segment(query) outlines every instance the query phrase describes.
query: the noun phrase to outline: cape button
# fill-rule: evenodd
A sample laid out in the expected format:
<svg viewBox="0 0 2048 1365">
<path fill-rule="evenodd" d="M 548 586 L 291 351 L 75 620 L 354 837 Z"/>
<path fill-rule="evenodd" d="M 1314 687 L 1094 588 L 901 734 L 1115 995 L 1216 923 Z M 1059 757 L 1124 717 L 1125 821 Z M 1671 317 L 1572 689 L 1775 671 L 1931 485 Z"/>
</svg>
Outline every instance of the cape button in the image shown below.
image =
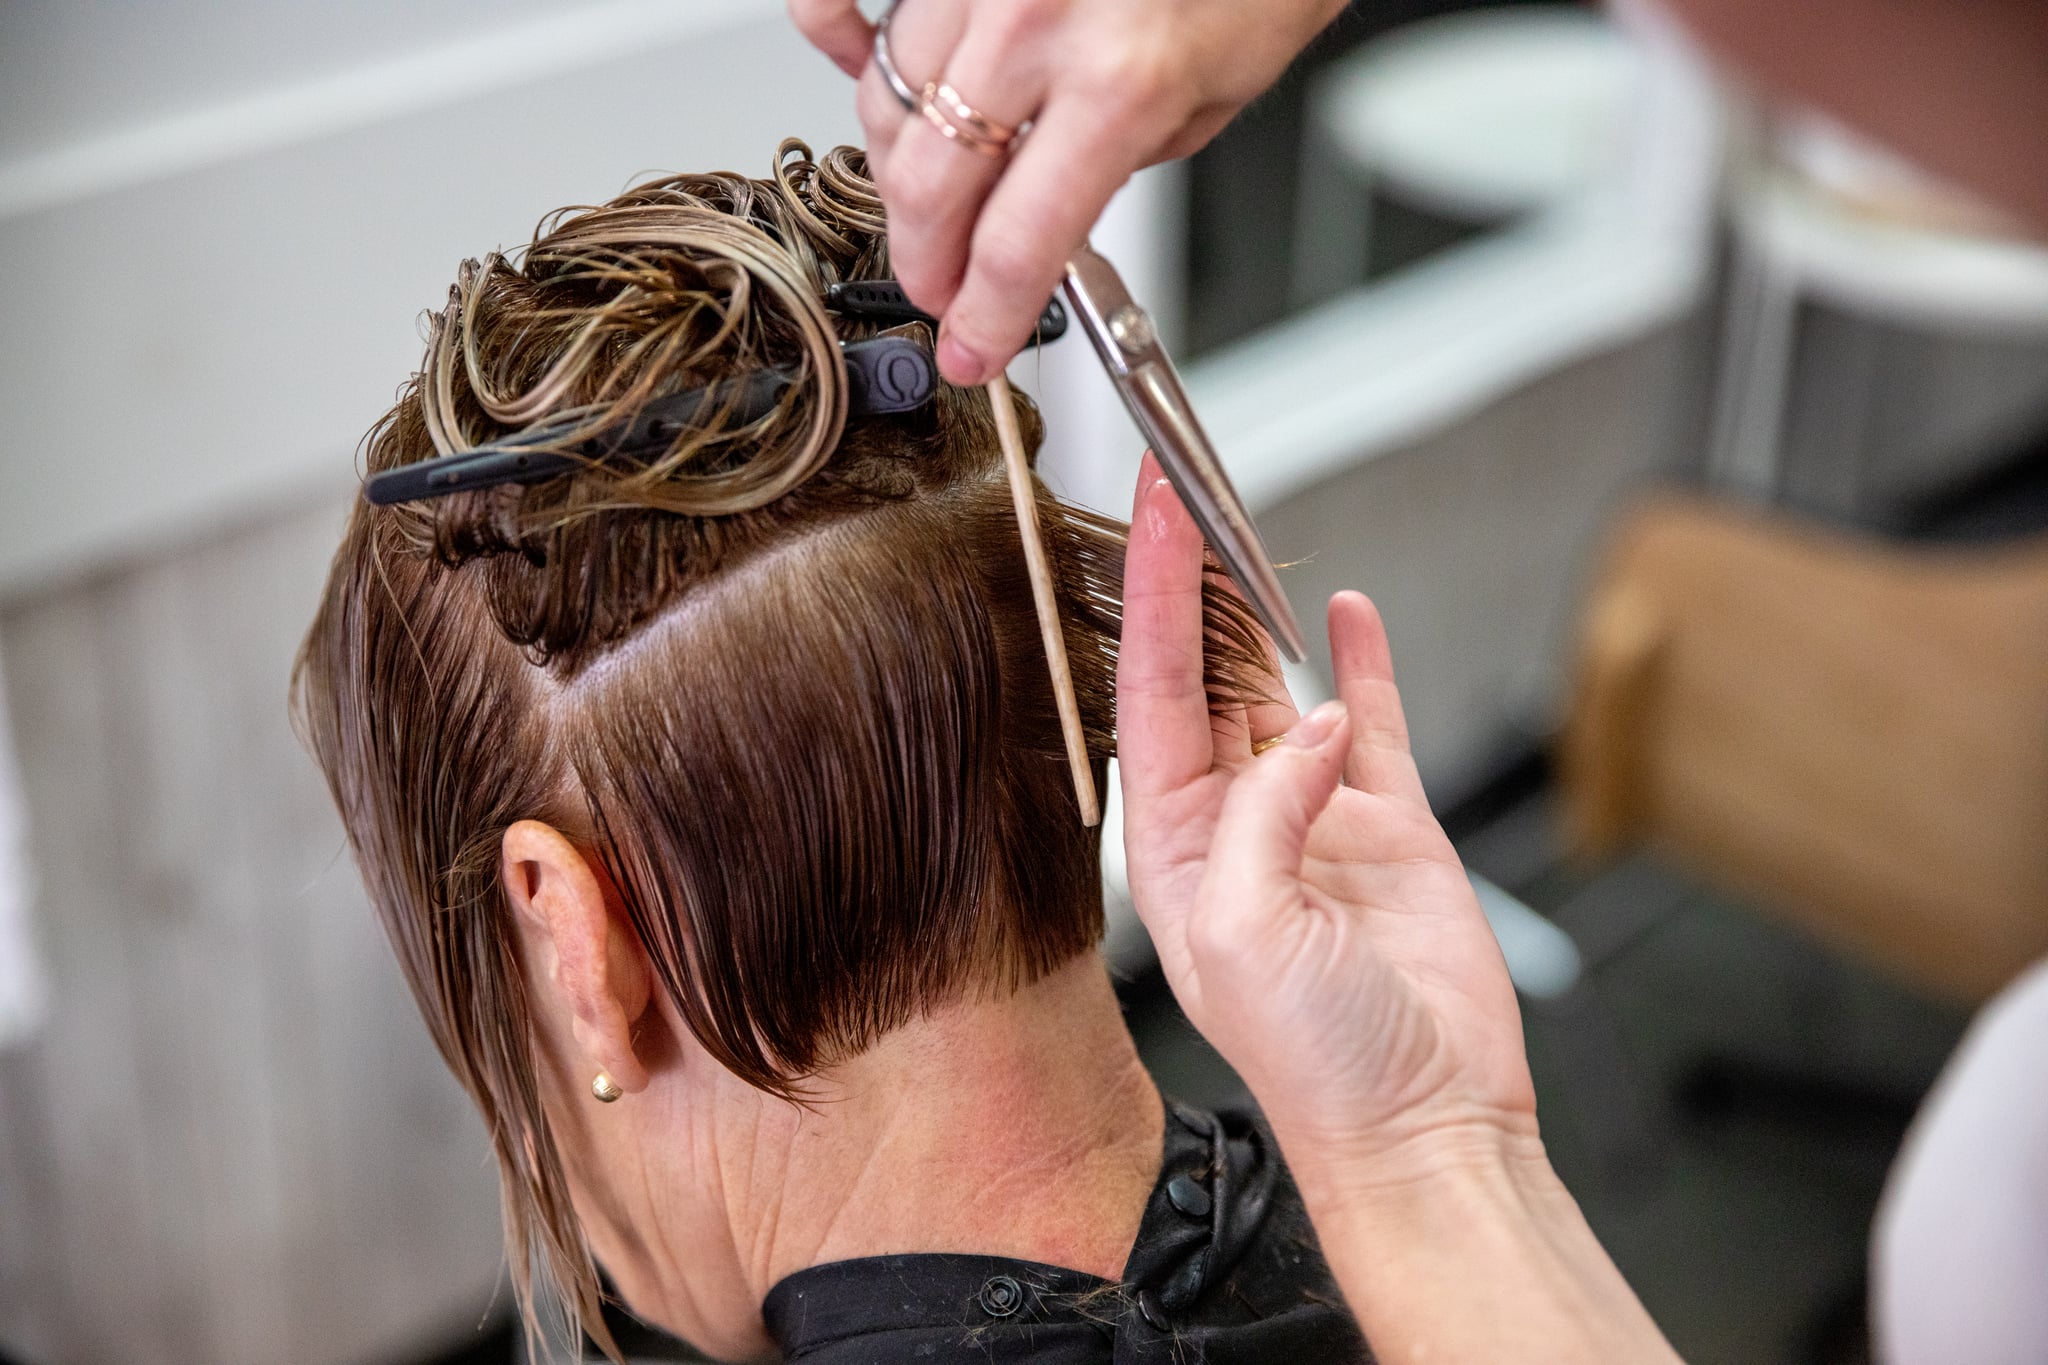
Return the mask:
<svg viewBox="0 0 2048 1365">
<path fill-rule="evenodd" d="M 1170 1203 L 1182 1214 L 1191 1219 L 1200 1220 L 1208 1217 L 1212 1208 L 1211 1193 L 1189 1174 L 1181 1174 L 1173 1177 L 1168 1183 L 1166 1192 Z"/>
<path fill-rule="evenodd" d="M 1170 1323 L 1157 1297 L 1151 1289 L 1141 1290 L 1137 1300 L 1140 1312 L 1146 1322 L 1156 1331 L 1163 1333 L 1170 1331 Z"/>
<path fill-rule="evenodd" d="M 1008 1276 L 998 1275 L 986 1281 L 979 1292 L 978 1301 L 982 1309 L 991 1316 L 1000 1318 L 1012 1315 L 1023 1305 L 1025 1294 L 1018 1281 Z"/>
</svg>

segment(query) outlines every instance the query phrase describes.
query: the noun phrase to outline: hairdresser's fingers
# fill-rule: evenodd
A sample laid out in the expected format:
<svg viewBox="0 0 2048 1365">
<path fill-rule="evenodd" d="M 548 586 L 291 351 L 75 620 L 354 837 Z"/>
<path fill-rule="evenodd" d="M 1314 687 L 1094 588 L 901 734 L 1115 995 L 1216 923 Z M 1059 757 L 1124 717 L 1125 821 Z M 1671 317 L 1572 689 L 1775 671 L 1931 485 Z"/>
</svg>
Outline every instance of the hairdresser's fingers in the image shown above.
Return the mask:
<svg viewBox="0 0 2048 1365">
<path fill-rule="evenodd" d="M 967 5 L 921 3 L 898 5 L 890 25 L 889 49 L 899 74 L 913 90 L 921 88 L 927 79 L 942 69 L 965 29 Z M 887 201 L 887 172 L 897 142 L 910 126 L 923 123 L 923 117 L 901 100 L 882 73 L 879 64 L 869 59 L 856 92 L 856 110 L 862 122 L 870 177 L 882 188 Z"/>
<path fill-rule="evenodd" d="M 1050 103 L 986 202 L 974 227 L 965 276 L 945 310 L 938 356 L 942 373 L 955 384 L 979 383 L 1002 368 L 1028 341 L 1038 314 L 1063 275 L 1065 262 L 1085 239 L 1113 195 L 1136 168 L 1154 159 L 1148 150 L 1163 141 L 1165 111 L 1130 102 L 1143 93 L 1133 91 L 1113 102 L 1091 103 L 1070 95 Z"/>
<path fill-rule="evenodd" d="M 788 0 L 788 10 L 798 29 L 829 58 L 849 75 L 858 78 L 867 61 L 872 42 L 873 28 L 862 15 L 855 0 Z"/>
<path fill-rule="evenodd" d="M 1142 467 L 1126 557 L 1122 635 L 1118 666 L 1118 749 L 1123 784 L 1137 816 L 1137 801 L 1177 790 L 1208 773 L 1215 763 L 1214 745 L 1203 677 L 1201 536 L 1149 455 Z"/>
<path fill-rule="evenodd" d="M 1264 920 L 1302 904 L 1301 872 L 1310 829 L 1331 801 L 1342 772 L 1350 729 L 1344 703 L 1333 700 L 1308 713 L 1288 733 L 1288 739 L 1234 777 L 1219 816 L 1201 894 L 1199 918 L 1190 925 L 1191 947 L 1207 946 L 1226 952 L 1263 937 Z"/>
<path fill-rule="evenodd" d="M 1332 597 L 1328 614 L 1333 666 L 1339 696 L 1350 711 L 1352 734 L 1345 775 L 1351 786 L 1427 808 L 1427 800 L 1413 757 L 1402 703 L 1396 687 L 1387 636 L 1376 606 L 1362 593 L 1346 591 Z"/>
<path fill-rule="evenodd" d="M 926 311 L 940 316 L 956 291 L 965 268 L 974 218 L 1002 170 L 999 162 L 943 137 L 922 117 L 907 118 L 891 149 L 879 182 L 888 209 L 890 254 L 895 274 L 912 301 Z M 946 374 L 949 380 L 967 387 L 979 386 L 1003 367 L 999 365 L 983 375 Z M 946 372 L 944 348 L 939 351 L 942 373 Z"/>
<path fill-rule="evenodd" d="M 906 120 L 892 147 L 882 191 L 889 208 L 891 257 L 897 277 L 913 301 L 934 314 L 942 313 L 964 270 L 975 217 L 1008 162 L 1007 151 L 981 148 L 942 132 L 941 121 L 949 114 L 954 127 L 964 126 L 965 116 L 947 103 L 948 95 L 993 124 L 1014 130 L 1032 119 L 1044 97 L 1042 39 L 1019 18 L 1038 14 L 1044 6 L 988 6 L 973 8 L 971 26 L 961 32 L 958 23 L 969 7 L 933 3 L 902 11 L 891 27 L 892 47 L 908 82 L 922 90 L 929 80 L 946 88 L 932 95 L 940 120 L 921 113 Z M 934 41 L 942 33 L 948 39 L 942 52 Z"/>
<path fill-rule="evenodd" d="M 878 68 L 870 63 L 860 78 L 855 97 L 856 112 L 862 123 L 869 175 L 879 183 L 889 159 L 889 153 L 910 115 L 896 98 Z"/>
<path fill-rule="evenodd" d="M 1276 664 L 1262 684 L 1266 688 L 1264 700 L 1255 703 L 1247 708 L 1248 732 L 1253 743 L 1258 744 L 1284 734 L 1294 726 L 1300 715 L 1296 704 L 1279 673 Z"/>
</svg>

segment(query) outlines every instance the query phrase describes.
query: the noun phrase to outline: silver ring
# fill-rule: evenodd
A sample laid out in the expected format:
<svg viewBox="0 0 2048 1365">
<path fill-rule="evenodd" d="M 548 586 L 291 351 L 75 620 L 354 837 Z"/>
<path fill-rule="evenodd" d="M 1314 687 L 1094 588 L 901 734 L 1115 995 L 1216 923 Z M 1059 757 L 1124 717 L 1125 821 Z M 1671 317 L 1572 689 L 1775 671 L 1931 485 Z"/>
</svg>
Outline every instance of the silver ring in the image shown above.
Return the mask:
<svg viewBox="0 0 2048 1365">
<path fill-rule="evenodd" d="M 906 111 L 914 113 L 919 111 L 921 102 L 918 94 L 904 78 L 895 64 L 889 43 L 889 27 L 900 0 L 890 0 L 876 24 L 873 43 L 873 59 L 893 95 Z"/>
</svg>

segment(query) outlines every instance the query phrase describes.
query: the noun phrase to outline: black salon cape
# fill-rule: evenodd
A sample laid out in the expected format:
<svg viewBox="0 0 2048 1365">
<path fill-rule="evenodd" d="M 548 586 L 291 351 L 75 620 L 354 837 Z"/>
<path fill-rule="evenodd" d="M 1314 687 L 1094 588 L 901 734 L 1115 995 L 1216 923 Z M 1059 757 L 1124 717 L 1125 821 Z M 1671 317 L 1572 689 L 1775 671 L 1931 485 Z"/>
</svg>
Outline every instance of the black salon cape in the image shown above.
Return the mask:
<svg viewBox="0 0 2048 1365">
<path fill-rule="evenodd" d="M 1170 1104 L 1165 1129 L 1163 1162 L 1120 1285 L 1083 1273 L 1029 1261 L 982 1255 L 902 1254 L 829 1263 L 793 1274 L 774 1286 L 762 1307 L 767 1328 L 790 1361 L 810 1365 L 1013 1365 L 1349 1365 L 1372 1360 L 1321 1255 L 1296 1190 L 1267 1128 L 1252 1116 L 1227 1112 L 1218 1116 Z"/>
</svg>

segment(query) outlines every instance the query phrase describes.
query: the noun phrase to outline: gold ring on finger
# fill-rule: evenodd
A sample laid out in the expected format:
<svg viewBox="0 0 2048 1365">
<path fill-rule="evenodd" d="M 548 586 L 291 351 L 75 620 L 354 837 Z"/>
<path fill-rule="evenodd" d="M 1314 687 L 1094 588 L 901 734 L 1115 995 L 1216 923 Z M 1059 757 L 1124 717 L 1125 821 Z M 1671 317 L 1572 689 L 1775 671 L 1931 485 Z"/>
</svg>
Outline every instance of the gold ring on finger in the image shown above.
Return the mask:
<svg viewBox="0 0 2048 1365">
<path fill-rule="evenodd" d="M 1005 125 L 981 113 L 965 102 L 954 88 L 944 83 L 928 81 L 923 90 L 918 107 L 928 121 L 945 137 L 993 159 L 1001 157 L 1024 129 Z"/>
</svg>

